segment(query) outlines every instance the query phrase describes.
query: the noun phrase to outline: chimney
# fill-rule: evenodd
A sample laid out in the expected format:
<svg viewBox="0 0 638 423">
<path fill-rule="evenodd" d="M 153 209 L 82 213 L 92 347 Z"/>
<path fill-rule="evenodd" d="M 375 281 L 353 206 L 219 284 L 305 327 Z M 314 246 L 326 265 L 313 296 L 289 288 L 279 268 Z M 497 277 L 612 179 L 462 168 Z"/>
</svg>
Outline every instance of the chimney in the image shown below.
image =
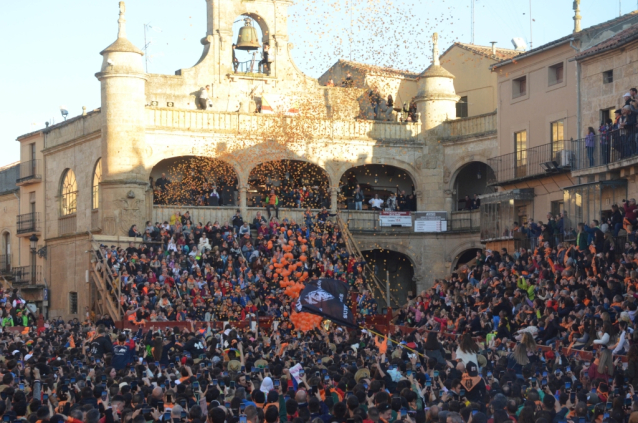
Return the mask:
<svg viewBox="0 0 638 423">
<path fill-rule="evenodd" d="M 491 45 L 492 55 L 495 56 L 496 56 L 496 49 L 495 44 L 497 43 L 496 41 L 492 41 L 491 43 L 490 41 Z"/>
<path fill-rule="evenodd" d="M 581 20 L 582 16 L 580 14 L 580 0 L 574 0 L 573 4 L 574 16 L 573 18 L 574 22 L 574 28 L 573 32 L 576 33 L 581 31 Z"/>
</svg>

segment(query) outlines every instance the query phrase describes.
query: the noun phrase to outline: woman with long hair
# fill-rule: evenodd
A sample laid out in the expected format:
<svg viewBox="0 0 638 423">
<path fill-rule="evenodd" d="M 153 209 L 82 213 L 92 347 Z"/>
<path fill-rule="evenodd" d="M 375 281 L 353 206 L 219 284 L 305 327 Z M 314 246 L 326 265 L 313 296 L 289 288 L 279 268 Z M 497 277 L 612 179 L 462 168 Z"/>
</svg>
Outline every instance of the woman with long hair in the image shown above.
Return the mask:
<svg viewBox="0 0 638 423">
<path fill-rule="evenodd" d="M 474 341 L 469 333 L 465 333 L 465 334 L 461 336 L 458 347 L 455 353 L 456 358 L 462 361 L 466 366 L 469 362 L 478 363 L 477 352 L 478 354 L 479 349 L 478 345 Z"/>
<path fill-rule="evenodd" d="M 436 332 L 428 332 L 427 338 L 424 344 L 425 354 L 430 358 L 436 359 L 438 364 L 442 365 L 446 365 L 445 357 L 442 345 L 439 343 Z"/>
<path fill-rule="evenodd" d="M 527 352 L 527 348 L 523 342 L 517 344 L 512 353 L 509 354 L 507 360 L 507 371 L 516 374 L 517 378 L 523 379 L 523 367 L 530 363 L 530 361 Z"/>
<path fill-rule="evenodd" d="M 593 380 L 598 378 L 606 380 L 614 375 L 614 370 L 613 358 L 611 350 L 604 348 L 600 348 L 598 351 L 597 356 L 593 363 L 590 366 L 588 373 L 590 380 Z"/>
</svg>

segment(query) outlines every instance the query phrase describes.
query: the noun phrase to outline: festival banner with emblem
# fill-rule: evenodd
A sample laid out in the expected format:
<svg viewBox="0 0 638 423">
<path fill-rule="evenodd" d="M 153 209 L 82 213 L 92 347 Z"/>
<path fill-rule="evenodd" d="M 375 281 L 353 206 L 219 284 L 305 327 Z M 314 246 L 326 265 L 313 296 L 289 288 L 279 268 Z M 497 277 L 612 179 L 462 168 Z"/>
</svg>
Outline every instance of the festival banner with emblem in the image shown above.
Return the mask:
<svg viewBox="0 0 638 423">
<path fill-rule="evenodd" d="M 307 282 L 296 303 L 296 312 L 305 312 L 321 316 L 331 320 L 337 324 L 352 327 L 356 327 L 352 313 L 350 309 L 345 303 L 348 296 L 348 286 L 343 282 L 332 279 L 320 279 Z"/>
</svg>

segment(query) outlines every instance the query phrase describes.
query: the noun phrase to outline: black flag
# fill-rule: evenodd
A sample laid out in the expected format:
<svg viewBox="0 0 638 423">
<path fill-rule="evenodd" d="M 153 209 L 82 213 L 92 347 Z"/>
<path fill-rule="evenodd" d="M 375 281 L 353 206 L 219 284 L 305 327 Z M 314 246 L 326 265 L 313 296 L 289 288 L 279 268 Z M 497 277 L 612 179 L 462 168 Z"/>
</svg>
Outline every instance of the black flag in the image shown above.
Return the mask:
<svg viewBox="0 0 638 423">
<path fill-rule="evenodd" d="M 324 317 L 331 320 L 340 325 L 356 328 L 351 310 L 346 304 L 348 293 L 348 284 L 334 279 L 319 279 L 309 281 L 300 295 L 295 306 L 297 312 L 306 312 Z"/>
</svg>

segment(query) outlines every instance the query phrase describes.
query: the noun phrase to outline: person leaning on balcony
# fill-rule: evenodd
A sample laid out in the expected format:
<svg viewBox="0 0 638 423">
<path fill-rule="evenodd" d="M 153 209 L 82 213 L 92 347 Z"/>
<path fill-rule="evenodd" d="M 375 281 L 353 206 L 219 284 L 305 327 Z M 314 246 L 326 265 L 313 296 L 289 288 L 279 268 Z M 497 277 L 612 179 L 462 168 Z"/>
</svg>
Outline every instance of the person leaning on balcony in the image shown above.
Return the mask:
<svg viewBox="0 0 638 423">
<path fill-rule="evenodd" d="M 373 198 L 369 200 L 369 204 L 370 204 L 372 209 L 377 211 L 381 211 L 384 202 L 383 200 L 379 198 L 378 194 L 375 194 L 374 198 Z"/>
<path fill-rule="evenodd" d="M 357 185 L 355 189 L 353 201 L 354 199 L 355 209 L 356 210 L 362 210 L 362 204 L 364 200 L 364 195 L 359 185 Z"/>
<path fill-rule="evenodd" d="M 593 127 L 588 127 L 588 133 L 585 139 L 585 147 L 587 151 L 587 155 L 590 167 L 594 167 L 594 159 L 595 137 L 595 131 Z"/>
</svg>

